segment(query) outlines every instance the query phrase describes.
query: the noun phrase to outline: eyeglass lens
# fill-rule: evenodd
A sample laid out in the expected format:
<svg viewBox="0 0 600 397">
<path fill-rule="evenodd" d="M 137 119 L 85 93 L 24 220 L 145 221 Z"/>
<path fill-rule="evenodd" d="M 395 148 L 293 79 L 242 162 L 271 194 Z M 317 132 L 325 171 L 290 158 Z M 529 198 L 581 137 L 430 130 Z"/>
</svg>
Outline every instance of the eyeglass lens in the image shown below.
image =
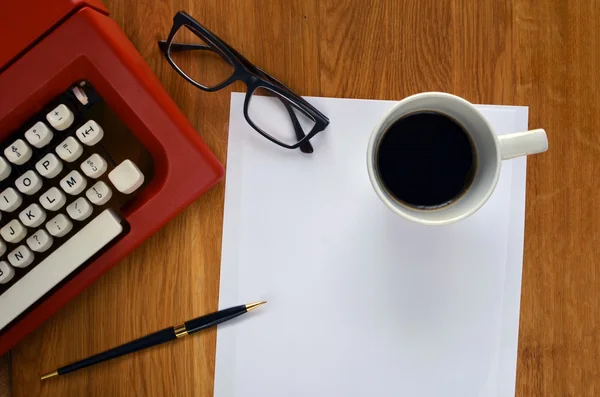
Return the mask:
<svg viewBox="0 0 600 397">
<path fill-rule="evenodd" d="M 180 70 L 191 79 L 202 86 L 208 88 L 216 87 L 231 77 L 234 72 L 234 67 L 216 50 L 211 47 L 190 28 L 186 25 L 182 25 L 178 30 L 169 46 L 168 51 L 170 57 Z M 189 46 L 181 46 L 181 44 L 187 45 Z"/>
</svg>

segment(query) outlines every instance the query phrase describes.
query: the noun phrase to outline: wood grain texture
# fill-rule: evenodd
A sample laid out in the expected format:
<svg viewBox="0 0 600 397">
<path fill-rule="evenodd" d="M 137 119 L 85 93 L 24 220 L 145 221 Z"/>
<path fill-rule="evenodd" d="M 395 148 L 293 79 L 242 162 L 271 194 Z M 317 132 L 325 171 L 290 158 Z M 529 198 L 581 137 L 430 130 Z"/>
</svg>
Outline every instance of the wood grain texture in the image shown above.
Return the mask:
<svg viewBox="0 0 600 397">
<path fill-rule="evenodd" d="M 0 358 L 0 397 L 10 397 L 11 393 L 10 376 L 10 362 L 9 358 L 10 356 L 8 353 L 1 357 Z"/>
<path fill-rule="evenodd" d="M 197 130 L 222 161 L 226 162 L 229 91 L 244 89 L 240 84 L 218 93 L 203 93 L 183 81 L 163 60 L 155 41 L 166 37 L 176 10 L 184 9 L 259 65 L 304 95 L 362 98 L 399 99 L 419 91 L 438 90 L 454 93 L 478 103 L 530 105 L 530 126 L 547 128 L 551 151 L 528 160 L 527 214 L 517 381 L 517 396 L 600 396 L 600 213 L 600 117 L 598 111 L 600 91 L 600 2 L 596 0 L 548 0 L 542 5 L 534 0 L 227 0 L 105 0 L 108 8 Z M 224 190 L 223 182 L 182 213 L 136 251 L 12 350 L 13 396 L 212 396 L 216 332 L 212 331 L 40 384 L 38 374 L 161 328 L 217 308 Z"/>
</svg>

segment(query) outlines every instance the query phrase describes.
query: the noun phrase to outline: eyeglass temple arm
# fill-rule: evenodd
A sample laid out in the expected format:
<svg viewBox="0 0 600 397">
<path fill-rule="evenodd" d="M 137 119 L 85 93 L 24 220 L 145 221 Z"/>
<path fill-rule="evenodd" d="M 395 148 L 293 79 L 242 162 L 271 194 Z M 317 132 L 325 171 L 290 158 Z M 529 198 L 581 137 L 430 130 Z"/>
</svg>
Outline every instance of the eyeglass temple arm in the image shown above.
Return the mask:
<svg viewBox="0 0 600 397">
<path fill-rule="evenodd" d="M 300 141 L 306 137 L 306 136 L 300 124 L 294 111 L 292 106 L 285 100 L 277 96 L 280 101 L 286 108 L 291 118 L 297 140 Z M 308 140 L 299 146 L 300 150 L 304 153 L 313 153 L 314 150 L 310 142 Z"/>
</svg>

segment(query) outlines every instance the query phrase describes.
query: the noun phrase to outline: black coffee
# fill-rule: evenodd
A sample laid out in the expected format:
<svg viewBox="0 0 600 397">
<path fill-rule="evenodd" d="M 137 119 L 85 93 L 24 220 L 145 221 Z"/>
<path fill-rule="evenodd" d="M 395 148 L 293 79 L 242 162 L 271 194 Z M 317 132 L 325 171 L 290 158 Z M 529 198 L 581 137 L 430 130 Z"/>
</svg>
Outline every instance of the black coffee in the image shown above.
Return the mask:
<svg viewBox="0 0 600 397">
<path fill-rule="evenodd" d="M 463 126 L 451 117 L 435 112 L 420 112 L 408 115 L 395 122 L 384 134 L 377 151 L 377 169 L 381 179 L 388 192 L 397 199 L 411 206 L 423 209 L 437 208 L 450 204 L 461 196 L 470 186 L 474 178 L 476 166 L 476 157 L 473 145 Z"/>
</svg>

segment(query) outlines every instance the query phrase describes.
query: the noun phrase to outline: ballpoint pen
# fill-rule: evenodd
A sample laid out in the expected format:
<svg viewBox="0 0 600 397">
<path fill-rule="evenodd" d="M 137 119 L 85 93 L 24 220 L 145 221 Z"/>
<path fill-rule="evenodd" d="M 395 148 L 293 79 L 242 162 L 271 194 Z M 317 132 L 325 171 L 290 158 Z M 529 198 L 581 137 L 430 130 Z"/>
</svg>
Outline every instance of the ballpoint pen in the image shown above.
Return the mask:
<svg viewBox="0 0 600 397">
<path fill-rule="evenodd" d="M 167 342 L 195 333 L 204 329 L 212 327 L 253 310 L 267 302 L 263 301 L 244 305 L 237 306 L 209 314 L 190 320 L 178 325 L 161 330 L 95 355 L 62 367 L 50 373 L 41 376 L 41 381 L 56 376 L 63 375 L 102 362 Z"/>
</svg>

